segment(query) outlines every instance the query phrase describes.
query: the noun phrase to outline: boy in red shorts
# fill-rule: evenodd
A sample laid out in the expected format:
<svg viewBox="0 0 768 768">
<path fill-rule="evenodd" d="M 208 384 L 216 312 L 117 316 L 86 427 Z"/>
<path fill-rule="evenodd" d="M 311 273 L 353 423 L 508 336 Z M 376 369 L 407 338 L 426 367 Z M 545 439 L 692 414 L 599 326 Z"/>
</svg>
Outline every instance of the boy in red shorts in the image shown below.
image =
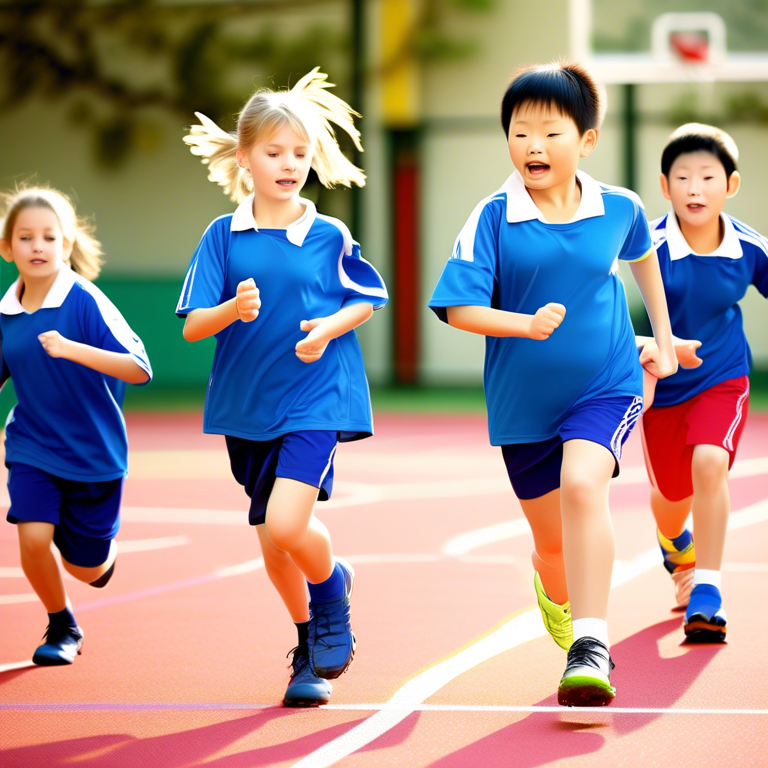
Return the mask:
<svg viewBox="0 0 768 768">
<path fill-rule="evenodd" d="M 673 332 L 678 337 L 701 340 L 703 362 L 696 367 L 682 367 L 675 376 L 656 382 L 654 402 L 641 419 L 646 465 L 652 485 L 651 502 L 666 567 L 675 580 L 678 604 L 687 606 L 684 629 L 689 641 L 724 642 L 726 633 L 726 616 L 721 597 L 721 567 L 730 506 L 727 476 L 733 463 L 748 412 L 750 353 L 738 303 L 751 283 L 768 298 L 768 241 L 753 229 L 722 212 L 725 201 L 737 193 L 740 182 L 737 147 L 729 135 L 713 126 L 687 124 L 674 131 L 662 154 L 661 192 L 672 203 L 673 211 L 650 224 L 653 243 L 657 250 Z M 686 521 L 691 510 L 696 538 L 696 552 Z M 653 349 L 647 345 L 641 354 L 641 362 Z"/>
</svg>

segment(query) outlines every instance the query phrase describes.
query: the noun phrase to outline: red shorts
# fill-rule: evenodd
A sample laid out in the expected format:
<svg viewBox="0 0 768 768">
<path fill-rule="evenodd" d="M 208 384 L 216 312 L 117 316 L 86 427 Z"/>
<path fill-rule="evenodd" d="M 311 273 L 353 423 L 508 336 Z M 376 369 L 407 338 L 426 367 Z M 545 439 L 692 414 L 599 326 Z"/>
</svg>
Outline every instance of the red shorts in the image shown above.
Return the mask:
<svg viewBox="0 0 768 768">
<path fill-rule="evenodd" d="M 733 463 L 748 411 L 749 379 L 745 376 L 722 382 L 677 405 L 665 407 L 652 407 L 645 412 L 640 423 L 647 471 L 652 484 L 669 501 L 679 501 L 693 495 L 691 465 L 694 445 L 705 444 L 721 446 L 729 452 L 729 469 Z"/>
</svg>

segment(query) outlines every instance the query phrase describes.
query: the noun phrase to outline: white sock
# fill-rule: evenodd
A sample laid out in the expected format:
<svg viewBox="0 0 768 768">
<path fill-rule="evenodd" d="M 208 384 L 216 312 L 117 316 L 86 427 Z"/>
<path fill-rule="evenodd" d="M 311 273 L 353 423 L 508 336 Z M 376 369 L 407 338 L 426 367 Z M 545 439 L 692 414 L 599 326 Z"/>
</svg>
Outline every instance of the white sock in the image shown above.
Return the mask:
<svg viewBox="0 0 768 768">
<path fill-rule="evenodd" d="M 694 587 L 700 584 L 704 584 L 713 586 L 720 590 L 721 588 L 721 572 L 717 570 L 711 570 L 696 568 L 694 568 L 693 585 Z"/>
<path fill-rule="evenodd" d="M 574 642 L 583 637 L 591 637 L 603 643 L 606 647 L 610 647 L 608 638 L 607 621 L 594 618 L 573 619 L 573 636 Z"/>
</svg>

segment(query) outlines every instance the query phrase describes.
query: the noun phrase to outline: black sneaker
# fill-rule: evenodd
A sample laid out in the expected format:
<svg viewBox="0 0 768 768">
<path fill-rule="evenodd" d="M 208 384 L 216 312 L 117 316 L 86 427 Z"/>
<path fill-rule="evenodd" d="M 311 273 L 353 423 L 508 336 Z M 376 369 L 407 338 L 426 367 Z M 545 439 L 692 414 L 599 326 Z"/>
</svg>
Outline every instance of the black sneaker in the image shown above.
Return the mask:
<svg viewBox="0 0 768 768">
<path fill-rule="evenodd" d="M 309 707 L 318 706 L 329 702 L 332 689 L 331 683 L 326 680 L 316 676 L 309 661 L 309 650 L 307 645 L 301 645 L 292 649 L 288 655 L 293 655 L 291 660 L 292 672 L 290 680 L 284 696 L 283 703 L 284 707 Z"/>
<path fill-rule="evenodd" d="M 53 626 L 49 625 L 42 639 L 46 641 L 36 649 L 32 659 L 33 663 L 42 666 L 51 666 L 72 664 L 76 656 L 80 654 L 84 636 L 80 626 Z"/>
<path fill-rule="evenodd" d="M 354 580 L 354 571 L 349 563 L 341 558 L 335 558 L 344 573 L 344 596 L 340 599 L 328 602 L 310 602 L 309 644 L 312 667 L 317 675 L 326 679 L 335 679 L 347 670 L 353 659 L 356 646 L 356 641 L 350 625 L 350 601 Z"/>
<path fill-rule="evenodd" d="M 605 706 L 613 700 L 616 691 L 610 682 L 610 674 L 615 665 L 612 661 L 608 649 L 603 643 L 592 637 L 583 637 L 573 642 L 568 652 L 567 665 L 558 687 L 558 704 L 565 706 Z"/>
</svg>

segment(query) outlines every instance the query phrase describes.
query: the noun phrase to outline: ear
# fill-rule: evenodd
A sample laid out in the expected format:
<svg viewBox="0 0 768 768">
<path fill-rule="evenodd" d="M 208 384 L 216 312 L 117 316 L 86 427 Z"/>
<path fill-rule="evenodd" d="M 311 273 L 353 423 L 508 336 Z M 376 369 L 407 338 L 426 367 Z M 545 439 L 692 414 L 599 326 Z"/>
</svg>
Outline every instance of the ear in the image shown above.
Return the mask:
<svg viewBox="0 0 768 768">
<path fill-rule="evenodd" d="M 69 264 L 73 247 L 73 243 L 66 237 L 62 237 L 63 245 L 63 260 Z"/>
<path fill-rule="evenodd" d="M 599 137 L 599 129 L 588 129 L 582 137 L 581 144 L 580 157 L 588 157 L 596 147 Z"/>
<path fill-rule="evenodd" d="M 671 200 L 671 195 L 670 195 L 668 178 L 662 173 L 660 176 L 660 184 L 662 193 L 665 199 Z"/>
<path fill-rule="evenodd" d="M 733 171 L 733 172 L 728 180 L 727 192 L 726 197 L 729 198 L 734 197 L 740 189 L 740 175 L 738 171 Z"/>
<path fill-rule="evenodd" d="M 5 261 L 9 263 L 13 262 L 12 252 L 11 249 L 10 242 L 4 239 L 0 239 L 0 254 Z"/>
<path fill-rule="evenodd" d="M 238 148 L 236 151 L 236 157 L 237 163 L 240 168 L 248 169 L 246 152 L 245 154 L 242 149 Z"/>
</svg>

